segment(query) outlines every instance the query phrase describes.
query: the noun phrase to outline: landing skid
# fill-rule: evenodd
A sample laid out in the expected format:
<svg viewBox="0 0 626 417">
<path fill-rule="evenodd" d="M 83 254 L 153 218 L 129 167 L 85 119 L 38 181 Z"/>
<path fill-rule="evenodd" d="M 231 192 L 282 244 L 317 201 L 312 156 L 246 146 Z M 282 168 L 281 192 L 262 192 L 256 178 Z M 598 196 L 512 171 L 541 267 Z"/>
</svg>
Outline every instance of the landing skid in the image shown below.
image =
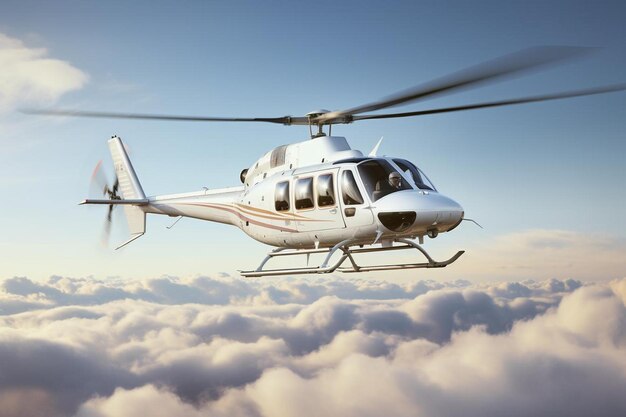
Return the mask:
<svg viewBox="0 0 626 417">
<path fill-rule="evenodd" d="M 390 270 L 425 268 L 439 268 L 444 267 L 456 261 L 465 251 L 459 251 L 446 261 L 435 261 L 419 244 L 407 239 L 398 239 L 393 242 L 401 245 L 384 247 L 350 247 L 356 245 L 355 240 L 349 239 L 341 242 L 331 248 L 317 249 L 295 249 L 279 248 L 271 251 L 256 270 L 240 271 L 241 275 L 245 277 L 258 277 L 276 275 L 303 274 L 316 274 L 331 273 L 336 271 L 347 273 Z M 357 264 L 352 255 L 373 252 L 383 252 L 395 250 L 405 250 L 408 249 L 417 249 L 426 258 L 428 262 L 401 264 L 391 264 L 363 266 Z M 267 262 L 275 257 L 284 256 L 320 254 L 327 253 L 324 261 L 320 266 L 310 267 L 275 269 L 263 269 Z M 338 251 L 342 252 L 340 257 L 334 264 L 329 265 L 331 257 Z M 349 260 L 349 266 L 342 266 L 346 260 Z"/>
</svg>

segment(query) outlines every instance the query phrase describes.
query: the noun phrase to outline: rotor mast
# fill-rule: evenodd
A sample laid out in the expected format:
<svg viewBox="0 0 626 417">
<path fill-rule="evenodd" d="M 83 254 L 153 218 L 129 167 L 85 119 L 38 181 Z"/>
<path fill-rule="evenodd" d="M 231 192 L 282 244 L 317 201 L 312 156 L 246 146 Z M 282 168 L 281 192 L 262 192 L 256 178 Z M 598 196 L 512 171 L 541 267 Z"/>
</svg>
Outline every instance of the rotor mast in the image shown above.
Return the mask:
<svg viewBox="0 0 626 417">
<path fill-rule="evenodd" d="M 323 131 L 323 126 L 326 124 L 322 121 L 319 121 L 320 117 L 325 114 L 330 113 L 330 110 L 323 109 L 319 109 L 310 112 L 305 115 L 308 122 L 309 132 L 312 140 L 318 137 L 322 137 L 327 135 Z M 328 136 L 331 136 L 332 123 L 327 123 L 329 127 L 329 131 Z M 316 123 L 318 130 L 314 135 L 312 127 Z"/>
</svg>

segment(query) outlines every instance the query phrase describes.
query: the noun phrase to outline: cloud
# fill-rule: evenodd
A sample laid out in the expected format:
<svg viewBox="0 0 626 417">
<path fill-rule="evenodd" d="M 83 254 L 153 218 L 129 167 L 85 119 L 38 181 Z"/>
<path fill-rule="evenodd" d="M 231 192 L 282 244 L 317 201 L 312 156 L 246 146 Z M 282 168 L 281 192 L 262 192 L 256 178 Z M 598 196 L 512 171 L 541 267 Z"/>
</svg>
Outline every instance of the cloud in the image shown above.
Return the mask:
<svg viewBox="0 0 626 417">
<path fill-rule="evenodd" d="M 440 275 L 447 276 L 463 276 L 469 279 L 483 279 L 488 276 L 495 280 L 519 280 L 530 276 L 540 279 L 558 278 L 562 279 L 571 278 L 582 280 L 608 280 L 622 278 L 626 269 L 626 259 L 623 255 L 626 251 L 626 240 L 601 234 L 591 234 L 560 230 L 536 229 L 498 236 L 488 240 L 484 240 L 472 247 L 468 247 L 468 252 L 451 269 L 442 271 Z"/>
<path fill-rule="evenodd" d="M 60 407 L 60 411 L 73 408 L 80 404 L 81 399 L 97 394 L 102 395 L 111 395 L 114 386 L 134 386 L 130 383 L 137 378 L 127 371 L 104 361 L 98 361 L 90 354 L 63 343 L 51 342 L 41 339 L 28 339 L 19 334 L 5 331 L 0 334 L 0 357 L 2 361 L 0 381 L 1 399 L 10 403 L 20 398 L 26 398 L 28 393 L 34 393 L 33 398 L 45 404 L 47 409 L 53 405 Z M 59 412 L 51 415 L 63 415 Z M 11 408 L 18 407 L 14 404 Z"/>
<path fill-rule="evenodd" d="M 626 280 L 582 286 L 577 280 L 488 284 L 419 282 L 403 285 L 363 280 L 338 280 L 333 278 L 252 280 L 225 277 L 162 278 L 141 281 L 54 277 L 41 283 L 22 277 L 1 281 L 0 289 L 0 406 L 6 416 L 73 415 L 84 417 L 131 416 L 141 412 L 157 416 L 397 415 L 543 415 L 624 414 L 626 405 L 622 394 L 626 388 Z"/>
<path fill-rule="evenodd" d="M 37 105 L 53 103 L 65 93 L 79 89 L 88 81 L 88 75 L 64 61 L 47 57 L 48 53 L 46 49 L 40 48 L 30 48 L 24 45 L 22 41 L 0 33 L 0 83 L 0 113 L 10 111 L 21 105 Z"/>
</svg>

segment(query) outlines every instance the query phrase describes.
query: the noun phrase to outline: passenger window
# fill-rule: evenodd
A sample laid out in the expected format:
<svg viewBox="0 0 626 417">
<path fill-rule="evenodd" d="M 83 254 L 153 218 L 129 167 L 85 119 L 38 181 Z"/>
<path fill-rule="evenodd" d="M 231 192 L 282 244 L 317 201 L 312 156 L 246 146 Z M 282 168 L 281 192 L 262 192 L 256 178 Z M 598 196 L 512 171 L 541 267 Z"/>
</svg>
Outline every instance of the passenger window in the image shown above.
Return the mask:
<svg viewBox="0 0 626 417">
<path fill-rule="evenodd" d="M 289 181 L 281 182 L 276 184 L 275 195 L 275 207 L 276 211 L 288 211 L 290 206 L 289 203 Z"/>
<path fill-rule="evenodd" d="M 320 207 L 333 206 L 335 203 L 334 197 L 334 193 L 333 174 L 325 174 L 318 176 L 317 183 L 318 206 Z"/>
<path fill-rule="evenodd" d="M 349 205 L 362 204 L 364 201 L 356 183 L 354 176 L 352 172 L 348 170 L 343 172 L 342 177 L 342 196 L 344 204 Z"/>
<path fill-rule="evenodd" d="M 298 179 L 295 186 L 295 207 L 299 210 L 312 208 L 314 207 L 313 190 L 313 177 Z"/>
</svg>

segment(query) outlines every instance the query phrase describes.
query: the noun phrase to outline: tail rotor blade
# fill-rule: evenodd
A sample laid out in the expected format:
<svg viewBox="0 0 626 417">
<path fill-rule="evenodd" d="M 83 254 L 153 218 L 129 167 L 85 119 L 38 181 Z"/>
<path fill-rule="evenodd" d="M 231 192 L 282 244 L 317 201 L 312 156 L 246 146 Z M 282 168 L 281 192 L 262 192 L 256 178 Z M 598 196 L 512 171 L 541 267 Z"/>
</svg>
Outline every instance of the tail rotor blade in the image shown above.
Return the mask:
<svg viewBox="0 0 626 417">
<path fill-rule="evenodd" d="M 107 208 L 107 213 L 105 219 L 101 241 L 102 241 L 103 246 L 108 247 L 108 244 L 110 236 L 113 223 L 113 212 L 116 206 L 111 204 Z"/>
<path fill-rule="evenodd" d="M 119 188 L 119 178 L 118 180 L 117 176 L 114 184 L 112 188 L 111 197 L 112 198 L 117 198 L 118 196 L 117 192 Z"/>
<path fill-rule="evenodd" d="M 106 218 L 107 222 L 110 223 L 112 222 L 112 214 L 114 207 L 114 205 L 109 205 L 108 208 L 108 210 Z"/>
<path fill-rule="evenodd" d="M 110 236 L 112 221 L 112 206 L 109 206 L 110 208 L 104 223 L 101 239 L 101 243 L 103 247 L 108 247 L 109 240 Z"/>
<path fill-rule="evenodd" d="M 102 169 L 102 159 L 96 165 L 92 173 L 90 181 L 91 186 L 94 187 L 105 196 L 109 194 L 109 188 L 107 179 Z"/>
</svg>

